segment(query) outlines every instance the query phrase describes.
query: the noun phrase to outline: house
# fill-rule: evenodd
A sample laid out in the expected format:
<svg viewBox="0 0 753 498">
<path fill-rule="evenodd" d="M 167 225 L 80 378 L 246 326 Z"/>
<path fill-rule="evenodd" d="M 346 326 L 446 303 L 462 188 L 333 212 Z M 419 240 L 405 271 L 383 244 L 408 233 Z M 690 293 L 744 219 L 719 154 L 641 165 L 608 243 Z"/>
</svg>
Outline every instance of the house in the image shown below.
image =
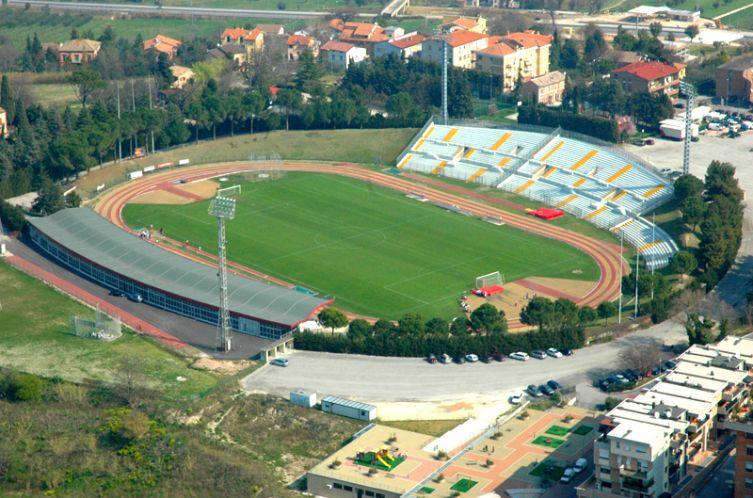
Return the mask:
<svg viewBox="0 0 753 498">
<path fill-rule="evenodd" d="M 482 15 L 475 18 L 467 17 L 458 17 L 442 23 L 441 28 L 446 32 L 450 32 L 460 30 L 470 31 L 483 34 L 487 34 L 487 21 Z"/>
<path fill-rule="evenodd" d="M 640 61 L 612 71 L 612 76 L 615 80 L 620 81 L 629 92 L 634 93 L 647 92 L 654 95 L 662 93 L 666 94 L 671 100 L 675 101 L 679 92 L 680 83 L 685 74 L 685 65 L 677 63 L 673 64 L 664 63 L 659 61 Z"/>
<path fill-rule="evenodd" d="M 346 22 L 341 19 L 332 19 L 328 24 L 331 29 L 336 32 L 336 35 L 339 41 L 352 44 L 359 47 L 366 48 L 369 53 L 373 54 L 374 45 L 380 42 L 387 41 L 390 37 L 381 26 L 375 23 L 354 22 L 350 21 Z"/>
<path fill-rule="evenodd" d="M 0 137 L 4 138 L 8 137 L 10 133 L 9 129 L 7 112 L 4 108 L 0 107 Z"/>
<path fill-rule="evenodd" d="M 87 39 L 74 39 L 61 44 L 58 50 L 58 60 L 61 65 L 70 64 L 84 64 L 93 61 L 97 56 L 101 48 L 101 42 Z"/>
<path fill-rule="evenodd" d="M 549 72 L 550 49 L 553 37 L 532 31 L 510 33 L 501 37 L 492 37 L 490 45 L 476 54 L 477 61 L 476 66 L 480 71 L 500 77 L 502 92 L 507 93 L 513 92 L 519 79 L 521 80 L 537 78 Z"/>
<path fill-rule="evenodd" d="M 753 364 L 753 337 L 726 337 L 717 344 L 693 345 L 677 359 L 676 366 L 656 382 L 620 402 L 600 423 L 598 436 L 593 445 L 594 474 L 576 489 L 579 498 L 607 498 L 628 497 L 657 498 L 665 496 L 679 496 L 678 492 L 685 484 L 691 467 L 704 467 L 710 450 L 726 440 L 729 432 L 740 431 L 744 436 L 738 435 L 738 448 L 743 447 L 742 453 L 747 460 L 753 453 L 747 450 L 750 444 L 749 413 L 747 408 L 741 418 L 737 416 L 750 400 L 750 383 L 749 370 Z M 752 485 L 753 464 L 748 464 L 743 474 Z M 735 496 L 750 496 L 749 492 Z M 697 469 L 699 475 L 704 469 Z"/>
<path fill-rule="evenodd" d="M 750 104 L 753 100 L 753 55 L 744 55 L 732 59 L 717 68 L 715 76 L 716 84 L 716 97 L 722 99 L 726 102 L 738 102 L 744 104 Z"/>
<path fill-rule="evenodd" d="M 249 59 L 247 47 L 231 43 L 217 46 L 218 50 L 228 59 L 232 60 L 237 67 L 242 66 L 249 61 Z"/>
<path fill-rule="evenodd" d="M 246 61 L 251 60 L 256 53 L 260 53 L 264 47 L 264 34 L 261 30 L 257 28 L 250 30 L 242 28 L 226 28 L 221 35 L 220 45 L 223 46 L 232 45 L 230 44 L 241 46 L 245 48 L 245 57 Z"/>
<path fill-rule="evenodd" d="M 602 57 L 603 60 L 613 61 L 617 69 L 633 63 L 639 62 L 642 60 L 642 56 L 637 52 L 618 50 L 608 50 Z"/>
<path fill-rule="evenodd" d="M 565 91 L 565 83 L 566 77 L 565 73 L 558 71 L 553 71 L 538 77 L 526 79 L 522 85 L 521 94 L 525 99 L 535 101 L 536 103 L 551 106 L 561 105 Z"/>
<path fill-rule="evenodd" d="M 448 59 L 453 66 L 458 68 L 471 69 L 476 67 L 476 52 L 483 50 L 488 46 L 489 37 L 483 34 L 471 31 L 461 30 L 456 30 L 446 35 L 445 39 L 447 43 Z M 444 42 L 441 38 L 434 38 L 424 40 L 422 45 L 421 58 L 431 62 L 441 63 L 443 58 Z"/>
<path fill-rule="evenodd" d="M 415 32 L 412 32 L 401 37 L 378 43 L 374 48 L 374 57 L 386 57 L 391 55 L 405 59 L 420 53 L 422 49 L 422 45 L 426 37 Z"/>
<path fill-rule="evenodd" d="M 361 62 L 366 59 L 367 55 L 366 49 L 362 47 L 358 47 L 349 43 L 337 41 L 329 41 L 320 48 L 320 52 L 323 62 L 332 69 L 345 70 L 352 64 Z"/>
<path fill-rule="evenodd" d="M 170 86 L 175 89 L 182 89 L 194 78 L 195 74 L 190 68 L 182 66 L 174 65 L 170 67 L 171 73 L 175 79 Z"/>
<path fill-rule="evenodd" d="M 144 51 L 154 50 L 159 53 L 164 53 L 171 59 L 177 55 L 178 48 L 182 43 L 181 41 L 162 35 L 155 35 L 157 36 L 144 41 L 143 47 Z"/>
<path fill-rule="evenodd" d="M 266 35 L 281 36 L 285 35 L 285 29 L 283 25 L 275 24 L 259 24 L 255 27 L 262 31 Z"/>
<path fill-rule="evenodd" d="M 287 57 L 289 61 L 295 61 L 299 60 L 302 54 L 307 51 L 311 52 L 314 57 L 318 57 L 319 51 L 319 41 L 311 36 L 294 34 L 288 37 L 287 42 Z"/>
</svg>

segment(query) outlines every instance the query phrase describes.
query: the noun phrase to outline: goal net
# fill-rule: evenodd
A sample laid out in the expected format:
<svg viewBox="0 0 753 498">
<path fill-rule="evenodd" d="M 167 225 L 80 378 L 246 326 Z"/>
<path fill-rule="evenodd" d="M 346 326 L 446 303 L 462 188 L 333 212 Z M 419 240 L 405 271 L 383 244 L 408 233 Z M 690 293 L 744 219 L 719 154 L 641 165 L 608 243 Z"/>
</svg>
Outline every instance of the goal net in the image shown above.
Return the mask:
<svg viewBox="0 0 753 498">
<path fill-rule="evenodd" d="M 475 282 L 475 288 L 479 289 L 490 286 L 496 285 L 500 285 L 500 286 L 504 284 L 504 278 L 502 274 L 498 271 L 484 275 L 478 276 Z"/>
<path fill-rule="evenodd" d="M 80 337 L 110 341 L 115 340 L 122 336 L 122 325 L 120 319 L 116 317 L 111 317 L 97 308 L 94 320 L 84 318 L 74 315 L 70 317 L 70 329 L 73 334 Z"/>
<path fill-rule="evenodd" d="M 229 198 L 237 196 L 241 194 L 241 184 L 235 185 L 218 189 L 215 196 Z"/>
</svg>

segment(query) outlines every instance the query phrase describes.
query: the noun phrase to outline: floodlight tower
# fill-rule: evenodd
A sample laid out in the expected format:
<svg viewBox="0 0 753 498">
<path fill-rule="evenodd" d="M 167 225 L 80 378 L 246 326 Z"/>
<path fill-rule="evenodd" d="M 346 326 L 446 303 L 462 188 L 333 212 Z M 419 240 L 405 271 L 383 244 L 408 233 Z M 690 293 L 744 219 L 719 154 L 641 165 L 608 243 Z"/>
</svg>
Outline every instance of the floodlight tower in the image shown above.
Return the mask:
<svg viewBox="0 0 753 498">
<path fill-rule="evenodd" d="M 694 88 L 691 84 L 681 81 L 680 84 L 680 89 L 686 96 L 687 102 L 685 116 L 685 130 L 684 145 L 683 168 L 683 175 L 689 175 L 691 138 L 692 124 L 692 111 L 694 103 L 695 92 Z"/>
<path fill-rule="evenodd" d="M 234 199 L 218 195 L 211 201 L 208 214 L 217 218 L 218 234 L 218 252 L 219 302 L 218 317 L 217 340 L 217 350 L 223 352 L 229 352 L 231 349 L 231 332 L 229 320 L 227 264 L 226 257 L 225 220 L 232 220 L 235 215 L 236 203 Z"/>
<path fill-rule="evenodd" d="M 442 84 L 441 95 L 442 100 L 441 107 L 442 125 L 448 125 L 448 40 L 447 42 L 448 35 L 441 26 L 436 29 L 435 39 L 439 40 L 442 44 L 442 71 L 441 86 Z"/>
</svg>

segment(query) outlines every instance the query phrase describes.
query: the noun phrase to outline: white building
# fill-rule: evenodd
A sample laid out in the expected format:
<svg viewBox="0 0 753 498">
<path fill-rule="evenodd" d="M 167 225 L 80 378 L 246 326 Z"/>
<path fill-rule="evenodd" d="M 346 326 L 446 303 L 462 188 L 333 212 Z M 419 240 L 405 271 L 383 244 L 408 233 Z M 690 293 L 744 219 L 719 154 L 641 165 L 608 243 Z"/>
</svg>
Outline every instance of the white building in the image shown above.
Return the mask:
<svg viewBox="0 0 753 498">
<path fill-rule="evenodd" d="M 453 66 L 466 69 L 470 69 L 475 68 L 476 62 L 476 52 L 487 48 L 489 41 L 489 37 L 485 34 L 464 30 L 457 30 L 446 35 L 448 55 L 448 59 Z M 421 56 L 425 60 L 441 64 L 443 55 L 443 43 L 442 39 L 433 38 L 423 41 Z"/>
<path fill-rule="evenodd" d="M 352 64 L 361 62 L 365 60 L 367 56 L 367 50 L 349 43 L 331 40 L 324 44 L 320 49 L 320 53 L 322 60 L 329 68 L 339 70 L 346 70 Z"/>
<path fill-rule="evenodd" d="M 425 37 L 415 32 L 412 32 L 401 37 L 378 43 L 374 46 L 374 57 L 381 57 L 394 56 L 405 59 L 415 55 L 420 54 Z"/>
</svg>

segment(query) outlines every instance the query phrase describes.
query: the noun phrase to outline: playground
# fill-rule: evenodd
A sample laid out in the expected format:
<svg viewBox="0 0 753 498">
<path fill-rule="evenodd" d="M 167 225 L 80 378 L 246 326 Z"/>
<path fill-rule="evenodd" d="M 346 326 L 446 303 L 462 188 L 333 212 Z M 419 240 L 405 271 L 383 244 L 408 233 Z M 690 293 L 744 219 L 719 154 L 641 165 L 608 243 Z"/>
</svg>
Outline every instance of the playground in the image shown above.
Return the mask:
<svg viewBox="0 0 753 498">
<path fill-rule="evenodd" d="M 541 412 L 534 410 L 523 411 L 527 416 L 517 416 L 498 428 L 498 432 L 461 457 L 443 472 L 443 479 L 438 483 L 436 479 L 427 485 L 434 490 L 426 495 L 448 496 L 454 491 L 460 492 L 462 496 L 476 496 L 494 491 L 503 496 L 506 489 L 539 488 L 547 481 L 554 482 L 560 478 L 565 468 L 584 454 L 588 457 L 592 442 L 597 435 L 597 422 L 589 412 L 578 408 L 568 407 Z M 474 483 L 467 494 L 462 489 L 470 483 Z"/>
</svg>

